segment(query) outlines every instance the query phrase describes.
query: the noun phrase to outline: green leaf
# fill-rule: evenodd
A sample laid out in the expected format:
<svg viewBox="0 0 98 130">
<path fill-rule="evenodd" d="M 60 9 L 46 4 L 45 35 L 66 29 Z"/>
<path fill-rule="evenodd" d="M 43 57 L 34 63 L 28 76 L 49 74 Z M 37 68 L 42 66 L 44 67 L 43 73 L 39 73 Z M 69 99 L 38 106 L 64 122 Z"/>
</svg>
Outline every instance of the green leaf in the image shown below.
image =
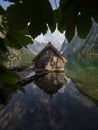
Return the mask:
<svg viewBox="0 0 98 130">
<path fill-rule="evenodd" d="M 5 15 L 5 11 L 2 7 L 1 5 L 0 7 L 0 15 Z"/>
<path fill-rule="evenodd" d="M 14 88 L 23 92 L 24 94 L 25 92 L 25 90 L 23 86 L 19 85 L 14 85 Z"/>
<path fill-rule="evenodd" d="M 82 14 L 84 15 L 80 15 L 77 20 L 77 28 L 78 34 L 81 38 L 85 38 L 88 34 L 91 28 L 92 22 L 91 21 L 91 17 L 86 14 Z"/>
<path fill-rule="evenodd" d="M 52 24 L 53 22 L 53 18 L 52 9 L 50 4 L 48 0 L 42 0 L 40 1 L 36 0 L 33 2 L 32 9 L 33 7 L 32 14 L 31 23 L 29 27 L 30 31 L 30 33 L 33 37 L 34 38 L 42 32 L 45 33 L 47 28 L 46 24 L 49 23 L 47 24 Z"/>
<path fill-rule="evenodd" d="M 13 29 L 24 29 L 27 25 L 28 22 L 32 22 L 31 23 L 29 27 L 30 33 L 33 37 L 33 38 L 40 34 L 42 32 L 44 33 L 46 30 L 47 29 L 46 24 L 49 23 L 47 24 L 52 24 L 53 17 L 52 14 L 52 8 L 48 0 L 40 0 L 42 1 L 36 0 L 32 0 L 34 1 L 30 0 L 26 1 L 24 0 L 23 3 L 18 3 L 14 5 L 12 5 L 9 7 L 8 7 L 7 11 L 9 23 L 9 27 Z"/>
<path fill-rule="evenodd" d="M 19 30 L 15 29 L 9 30 L 9 31 L 6 36 L 5 41 L 7 46 L 9 46 L 13 48 L 19 49 L 23 47 L 24 46 L 25 46 L 30 43 L 32 43 L 32 39 L 24 35 L 28 34 L 28 28 L 27 28 L 23 30 Z"/>
<path fill-rule="evenodd" d="M 16 84 L 16 82 L 20 79 L 19 75 L 14 72 L 11 71 L 2 65 L 0 65 L 0 81 L 1 83 L 12 84 Z"/>
<path fill-rule="evenodd" d="M 19 90 L 23 92 L 24 94 L 25 92 L 25 91 L 24 87 L 18 84 L 6 84 L 4 85 L 6 89 L 17 90 Z"/>
<path fill-rule="evenodd" d="M 68 24 L 66 31 L 66 36 L 69 42 L 71 41 L 74 35 L 75 31 L 75 24 Z"/>
<path fill-rule="evenodd" d="M 64 29 L 65 30 L 66 28 L 66 36 L 69 41 L 73 38 L 75 30 L 75 27 L 77 22 L 78 8 L 77 3 L 76 3 L 72 1 L 65 0 L 61 0 L 60 5 L 60 11 L 59 11 L 61 14 L 61 19 L 59 23 L 60 25 L 61 30 Z"/>
<path fill-rule="evenodd" d="M 60 4 L 59 11 L 60 9 L 59 13 L 60 17 L 61 20 L 59 21 L 60 27 L 62 31 L 62 28 L 66 27 L 67 31 L 67 36 L 69 40 L 74 36 L 72 36 L 74 31 L 73 29 L 72 31 L 71 26 L 74 29 L 74 26 L 77 26 L 78 30 L 78 35 L 82 38 L 86 38 L 86 37 L 90 30 L 91 26 L 91 17 L 95 17 L 94 18 L 98 23 L 98 1 L 96 0 L 91 1 L 87 0 L 80 0 L 76 1 L 68 0 L 60 0 Z M 57 17 L 56 14 L 55 16 Z M 79 14 L 80 12 L 80 16 Z"/>
<path fill-rule="evenodd" d="M 94 19 L 98 24 L 98 8 L 95 10 L 94 8 L 93 13 L 92 15 Z"/>
<path fill-rule="evenodd" d="M 29 9 L 27 8 L 26 7 L 23 3 L 18 3 L 20 4 L 15 4 L 8 7 L 7 12 L 8 16 L 7 14 L 8 18 L 7 16 L 9 23 L 9 27 L 12 29 L 23 29 L 28 25 L 26 24 L 30 21 L 31 15 Z"/>
<path fill-rule="evenodd" d="M 7 48 L 4 43 L 4 39 L 0 38 L 0 53 L 6 53 L 8 51 Z"/>
</svg>

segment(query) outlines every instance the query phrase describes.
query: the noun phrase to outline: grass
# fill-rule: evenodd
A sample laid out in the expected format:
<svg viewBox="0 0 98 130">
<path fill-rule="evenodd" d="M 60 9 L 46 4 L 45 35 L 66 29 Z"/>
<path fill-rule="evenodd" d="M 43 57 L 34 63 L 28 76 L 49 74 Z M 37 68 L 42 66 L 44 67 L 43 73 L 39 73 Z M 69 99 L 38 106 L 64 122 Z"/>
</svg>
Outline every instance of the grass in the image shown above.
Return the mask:
<svg viewBox="0 0 98 130">
<path fill-rule="evenodd" d="M 69 61 L 66 65 L 65 67 L 66 75 L 72 79 L 72 80 L 76 85 L 79 90 L 90 97 L 96 100 L 98 100 L 98 61 L 96 60 L 90 61 L 92 62 L 85 60 L 87 59 L 74 59 L 76 60 Z"/>
</svg>

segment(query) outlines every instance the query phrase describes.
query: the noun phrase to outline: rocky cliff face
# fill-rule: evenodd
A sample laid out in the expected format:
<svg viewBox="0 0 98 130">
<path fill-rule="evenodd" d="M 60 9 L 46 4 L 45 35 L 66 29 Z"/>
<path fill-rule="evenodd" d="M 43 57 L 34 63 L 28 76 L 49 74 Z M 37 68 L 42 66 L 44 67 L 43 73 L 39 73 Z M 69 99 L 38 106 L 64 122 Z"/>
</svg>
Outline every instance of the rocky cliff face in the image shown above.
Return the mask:
<svg viewBox="0 0 98 130">
<path fill-rule="evenodd" d="M 82 48 L 84 51 L 90 48 L 94 48 L 96 50 L 98 47 L 98 24 L 94 21 L 93 20 L 93 24 L 91 29 L 90 32 L 85 40 L 85 42 L 83 48 Z M 98 54 L 98 51 L 96 51 L 97 52 Z"/>
<path fill-rule="evenodd" d="M 85 38 L 87 39 L 83 39 L 79 38 L 78 33 L 77 35 L 77 31 L 75 34 L 73 38 L 70 43 L 68 43 L 64 42 L 62 46 L 61 51 L 63 56 L 68 57 L 72 56 L 78 53 L 79 52 L 84 52 L 84 53 L 88 50 L 92 48 L 94 48 L 95 52 L 98 53 L 98 25 L 94 20 L 92 23 L 92 27 L 87 37 Z"/>
</svg>

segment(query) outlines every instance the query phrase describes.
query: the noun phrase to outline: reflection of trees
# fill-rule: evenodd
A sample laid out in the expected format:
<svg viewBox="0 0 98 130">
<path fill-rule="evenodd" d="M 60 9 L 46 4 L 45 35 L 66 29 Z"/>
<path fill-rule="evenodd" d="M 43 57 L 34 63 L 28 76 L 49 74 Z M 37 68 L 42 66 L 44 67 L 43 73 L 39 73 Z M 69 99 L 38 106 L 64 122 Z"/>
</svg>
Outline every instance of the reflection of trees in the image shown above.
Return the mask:
<svg viewBox="0 0 98 130">
<path fill-rule="evenodd" d="M 7 88 L 3 88 L 2 84 L 0 84 L 0 108 L 1 110 L 3 106 L 4 107 L 8 102 L 15 92 L 15 90 L 13 89 Z"/>
<path fill-rule="evenodd" d="M 55 94 L 58 90 L 59 89 L 63 86 L 66 82 L 64 78 L 64 73 L 48 73 L 48 74 L 34 81 L 35 84 L 42 89 L 48 94 L 51 95 Z"/>
</svg>

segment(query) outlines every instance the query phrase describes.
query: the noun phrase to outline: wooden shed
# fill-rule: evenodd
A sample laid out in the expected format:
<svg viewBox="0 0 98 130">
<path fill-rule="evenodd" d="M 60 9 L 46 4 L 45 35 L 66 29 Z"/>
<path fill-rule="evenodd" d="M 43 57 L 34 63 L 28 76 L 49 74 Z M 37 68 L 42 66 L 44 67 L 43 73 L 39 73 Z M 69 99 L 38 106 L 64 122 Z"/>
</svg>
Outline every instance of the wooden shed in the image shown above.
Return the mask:
<svg viewBox="0 0 98 130">
<path fill-rule="evenodd" d="M 35 70 L 36 72 L 43 71 L 48 71 L 52 72 L 50 71 L 54 72 L 53 71 L 57 72 L 60 71 L 64 71 L 64 65 L 66 61 L 67 63 L 67 60 L 63 57 L 62 56 L 58 50 L 50 43 L 48 43 L 42 50 L 33 60 L 34 62 L 35 60 Z"/>
</svg>

